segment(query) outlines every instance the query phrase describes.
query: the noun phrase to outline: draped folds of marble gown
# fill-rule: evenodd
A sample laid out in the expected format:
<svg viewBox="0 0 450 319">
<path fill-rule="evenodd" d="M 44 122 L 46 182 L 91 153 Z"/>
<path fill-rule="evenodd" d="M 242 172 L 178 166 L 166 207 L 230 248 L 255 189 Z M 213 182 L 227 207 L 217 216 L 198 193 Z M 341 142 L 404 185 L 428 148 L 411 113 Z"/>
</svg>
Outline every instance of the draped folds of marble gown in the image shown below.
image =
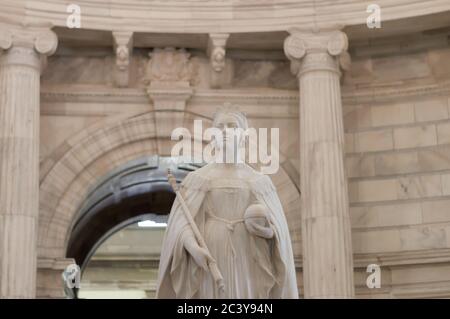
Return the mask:
<svg viewBox="0 0 450 319">
<path fill-rule="evenodd" d="M 204 167 L 189 174 L 182 183 L 184 198 L 204 239 L 224 278 L 225 290 L 220 296 L 212 276 L 197 265 L 182 244 L 187 236 L 193 236 L 190 227 L 185 218 L 179 200 L 175 200 L 170 215 L 163 243 L 158 280 L 157 298 L 298 298 L 298 293 L 293 255 L 288 227 L 280 201 L 270 178 L 255 171 L 251 179 L 229 178 L 210 178 L 210 173 L 214 166 L 209 164 Z M 267 207 L 268 214 L 267 218 L 274 236 L 255 236 L 248 231 L 244 221 L 244 212 L 255 201 Z"/>
</svg>

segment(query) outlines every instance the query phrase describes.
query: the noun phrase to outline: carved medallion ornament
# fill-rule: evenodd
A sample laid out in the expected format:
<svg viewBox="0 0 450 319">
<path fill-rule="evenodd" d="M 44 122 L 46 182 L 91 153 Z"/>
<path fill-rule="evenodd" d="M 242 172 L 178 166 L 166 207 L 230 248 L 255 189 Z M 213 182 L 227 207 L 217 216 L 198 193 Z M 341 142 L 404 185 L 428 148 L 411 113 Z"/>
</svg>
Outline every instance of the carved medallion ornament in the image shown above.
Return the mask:
<svg viewBox="0 0 450 319">
<path fill-rule="evenodd" d="M 177 49 L 169 47 L 170 48 L 158 49 L 154 49 L 154 51 L 149 54 L 150 59 L 147 65 L 144 80 L 144 84 L 149 85 L 152 81 L 169 82 L 183 82 L 183 81 L 191 83 L 195 76 L 195 68 L 190 58 L 190 54 L 183 49 Z"/>
</svg>

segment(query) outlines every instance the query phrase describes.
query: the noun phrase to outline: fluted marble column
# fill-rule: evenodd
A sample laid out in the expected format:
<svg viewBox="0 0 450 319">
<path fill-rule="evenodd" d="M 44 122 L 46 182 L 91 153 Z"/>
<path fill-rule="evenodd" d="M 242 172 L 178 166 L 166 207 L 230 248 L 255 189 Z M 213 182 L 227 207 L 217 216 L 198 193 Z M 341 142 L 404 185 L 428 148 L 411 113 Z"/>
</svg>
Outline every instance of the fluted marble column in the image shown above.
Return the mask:
<svg viewBox="0 0 450 319">
<path fill-rule="evenodd" d="M 56 49 L 57 37 L 47 26 L 32 27 L 0 25 L 0 47 L 1 51 L 0 60 L 0 298 L 34 298 L 36 288 L 36 253 L 39 186 L 39 124 L 40 76 L 41 64 L 46 55 L 52 54 Z"/>
<path fill-rule="evenodd" d="M 285 53 L 291 61 L 291 71 L 296 74 L 299 80 L 300 98 L 300 166 L 302 201 L 302 230 L 304 290 L 305 298 L 354 298 L 353 267 L 347 179 L 344 167 L 344 136 L 340 81 L 340 68 L 348 65 L 350 61 L 347 51 L 348 41 L 346 35 L 340 31 L 306 32 L 293 29 L 284 44 Z"/>
</svg>

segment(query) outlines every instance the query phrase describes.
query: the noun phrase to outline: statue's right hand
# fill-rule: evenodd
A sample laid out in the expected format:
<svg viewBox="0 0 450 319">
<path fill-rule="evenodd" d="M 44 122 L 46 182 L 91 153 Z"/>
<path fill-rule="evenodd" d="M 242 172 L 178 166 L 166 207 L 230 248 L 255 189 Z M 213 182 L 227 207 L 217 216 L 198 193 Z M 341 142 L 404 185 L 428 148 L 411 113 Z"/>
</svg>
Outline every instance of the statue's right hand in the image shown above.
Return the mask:
<svg viewBox="0 0 450 319">
<path fill-rule="evenodd" d="M 207 250 L 201 247 L 195 242 L 191 240 L 192 241 L 186 241 L 184 246 L 189 253 L 192 257 L 197 265 L 203 269 L 203 270 L 208 271 L 208 261 L 212 260 L 212 258 L 209 254 Z"/>
</svg>

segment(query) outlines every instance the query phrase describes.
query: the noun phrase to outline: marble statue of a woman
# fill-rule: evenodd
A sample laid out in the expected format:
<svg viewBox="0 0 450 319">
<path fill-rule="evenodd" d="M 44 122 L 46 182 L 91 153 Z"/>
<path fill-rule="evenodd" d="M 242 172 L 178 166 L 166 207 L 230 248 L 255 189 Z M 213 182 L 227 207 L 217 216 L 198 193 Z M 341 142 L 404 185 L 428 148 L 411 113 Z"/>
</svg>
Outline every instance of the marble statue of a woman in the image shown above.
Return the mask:
<svg viewBox="0 0 450 319">
<path fill-rule="evenodd" d="M 183 213 L 179 200 L 175 200 L 170 214 L 162 248 L 157 288 L 157 298 L 298 298 L 298 293 L 291 241 L 284 213 L 275 188 L 269 177 L 256 171 L 236 157 L 234 161 L 216 161 L 188 174 L 182 183 L 183 197 L 205 241 L 211 255 L 199 245 Z M 242 113 L 232 110 L 222 110 L 216 114 L 213 125 L 223 131 L 223 139 L 216 142 L 216 146 L 222 148 L 224 156 L 235 146 L 236 138 L 229 138 L 228 130 L 238 128 L 247 129 L 247 120 Z M 215 260 L 222 275 L 225 286 L 223 292 L 219 292 L 208 268 L 208 263 L 212 258 Z M 245 138 L 238 134 L 238 144 Z"/>
</svg>

